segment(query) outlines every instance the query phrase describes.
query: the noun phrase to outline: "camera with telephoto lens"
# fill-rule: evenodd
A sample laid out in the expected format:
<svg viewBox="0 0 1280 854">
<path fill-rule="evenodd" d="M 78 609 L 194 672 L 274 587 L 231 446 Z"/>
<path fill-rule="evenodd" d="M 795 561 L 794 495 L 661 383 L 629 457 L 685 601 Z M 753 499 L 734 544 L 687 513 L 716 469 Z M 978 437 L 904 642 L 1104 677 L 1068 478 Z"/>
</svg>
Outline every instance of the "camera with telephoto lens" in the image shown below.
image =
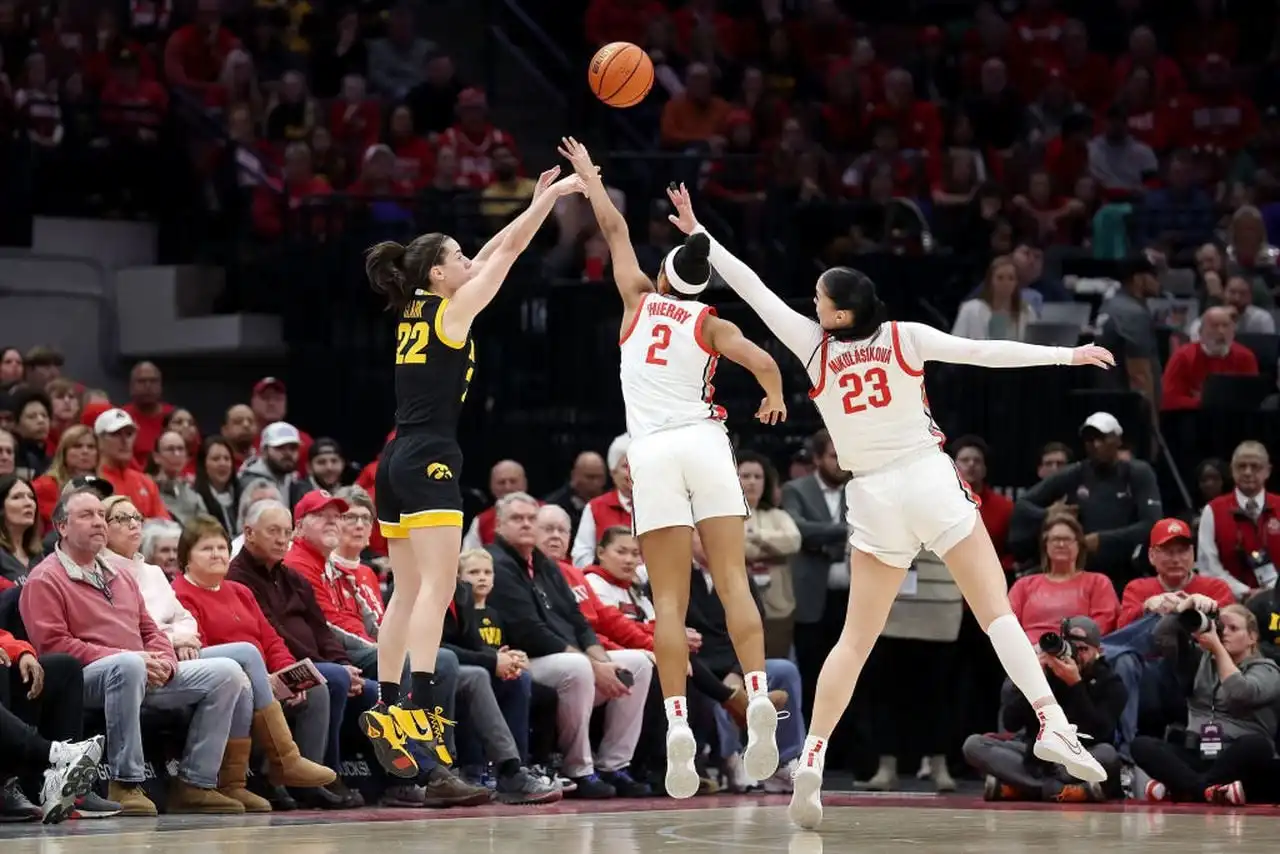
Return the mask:
<svg viewBox="0 0 1280 854">
<path fill-rule="evenodd" d="M 1217 627 L 1220 635 L 1221 631 L 1217 610 L 1207 613 L 1192 609 L 1178 613 L 1176 618 L 1179 626 L 1182 630 L 1192 635 L 1198 635 L 1208 631 L 1212 627 Z"/>
<path fill-rule="evenodd" d="M 1065 640 L 1061 634 L 1054 632 L 1045 632 L 1038 641 L 1041 651 L 1048 655 L 1064 660 L 1071 660 L 1073 656 L 1072 646 Z"/>
</svg>

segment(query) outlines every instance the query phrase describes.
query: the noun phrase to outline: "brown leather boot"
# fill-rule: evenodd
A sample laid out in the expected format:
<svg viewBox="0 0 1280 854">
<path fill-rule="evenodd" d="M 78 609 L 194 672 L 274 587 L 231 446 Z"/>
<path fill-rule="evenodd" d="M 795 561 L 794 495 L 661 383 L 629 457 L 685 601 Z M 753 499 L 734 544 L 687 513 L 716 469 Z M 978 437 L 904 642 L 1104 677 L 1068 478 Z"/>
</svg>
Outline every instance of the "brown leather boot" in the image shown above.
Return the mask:
<svg viewBox="0 0 1280 854">
<path fill-rule="evenodd" d="M 253 718 L 253 739 L 263 749 L 269 766 L 268 779 L 271 784 L 300 788 L 319 788 L 333 783 L 337 778 L 336 772 L 302 757 L 293 739 L 282 709 L 278 702 L 274 701 L 268 706 L 255 712 Z"/>
<path fill-rule="evenodd" d="M 745 730 L 747 725 L 746 712 L 749 701 L 745 689 L 739 688 L 734 691 L 732 696 L 722 704 L 739 728 Z M 789 697 L 788 692 L 781 690 L 773 690 L 768 692 L 769 699 L 775 708 L 780 711 L 784 709 Z"/>
<path fill-rule="evenodd" d="M 121 804 L 120 816 L 133 817 L 153 817 L 158 815 L 157 807 L 147 796 L 141 785 L 137 783 L 113 781 L 108 782 L 108 800 Z"/>
<path fill-rule="evenodd" d="M 273 811 L 270 802 L 249 791 L 246 787 L 247 773 L 251 750 L 251 740 L 247 738 L 228 739 L 218 779 L 218 791 L 223 795 L 239 802 L 247 813 L 268 813 Z"/>
<path fill-rule="evenodd" d="M 175 779 L 171 785 L 167 806 L 167 814 L 245 814 L 245 808 L 240 802 L 224 795 L 214 789 L 204 789 L 193 786 L 181 780 Z"/>
</svg>

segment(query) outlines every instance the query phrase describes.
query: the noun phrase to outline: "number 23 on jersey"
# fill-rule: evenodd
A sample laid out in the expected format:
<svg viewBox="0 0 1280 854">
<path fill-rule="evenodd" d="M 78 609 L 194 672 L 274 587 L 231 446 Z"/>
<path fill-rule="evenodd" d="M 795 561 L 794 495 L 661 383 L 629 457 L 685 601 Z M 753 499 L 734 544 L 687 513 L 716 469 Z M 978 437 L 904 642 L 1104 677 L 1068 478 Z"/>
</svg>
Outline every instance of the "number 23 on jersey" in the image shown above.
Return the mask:
<svg viewBox="0 0 1280 854">
<path fill-rule="evenodd" d="M 850 371 L 843 374 L 838 378 L 838 385 L 846 391 L 842 398 L 844 410 L 847 414 L 856 414 L 865 410 L 869 407 L 878 409 L 887 406 L 892 399 L 886 372 L 883 368 L 875 367 L 862 372 Z"/>
</svg>

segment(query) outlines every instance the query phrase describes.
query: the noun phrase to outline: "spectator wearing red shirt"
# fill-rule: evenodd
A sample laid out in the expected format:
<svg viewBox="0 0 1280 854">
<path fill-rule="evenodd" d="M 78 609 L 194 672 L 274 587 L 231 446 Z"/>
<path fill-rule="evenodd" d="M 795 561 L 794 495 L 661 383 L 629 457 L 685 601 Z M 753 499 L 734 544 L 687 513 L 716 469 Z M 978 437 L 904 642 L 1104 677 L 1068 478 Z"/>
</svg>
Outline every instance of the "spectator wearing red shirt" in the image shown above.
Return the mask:
<svg viewBox="0 0 1280 854">
<path fill-rule="evenodd" d="M 164 65 L 165 75 L 170 85 L 183 88 L 207 97 L 219 86 L 218 80 L 228 54 L 240 45 L 239 40 L 220 23 L 219 0 L 199 0 L 195 21 L 176 30 L 166 43 L 164 53 Z"/>
<path fill-rule="evenodd" d="M 1028 0 L 1026 9 L 1013 17 L 1010 25 L 1012 30 L 1016 50 L 1032 56 L 1038 60 L 1055 60 L 1060 58 L 1064 33 L 1068 20 L 1064 14 L 1054 8 L 1053 0 Z"/>
<path fill-rule="evenodd" d="M 690 55 L 694 32 L 700 29 L 714 34 L 714 40 L 719 53 L 730 59 L 734 59 L 742 55 L 741 35 L 738 22 L 728 15 L 718 10 L 716 0 L 691 0 L 685 5 L 676 11 L 673 16 L 676 33 L 677 48 L 683 55 Z"/>
<path fill-rule="evenodd" d="M 329 112 L 329 127 L 337 144 L 346 150 L 347 155 L 352 161 L 361 156 L 366 149 L 377 142 L 381 129 L 381 115 L 378 102 L 368 97 L 365 78 L 351 73 L 343 78 L 340 97 L 332 102 Z"/>
<path fill-rule="evenodd" d="M 497 128 L 490 123 L 488 117 L 487 99 L 482 91 L 476 88 L 467 88 L 459 95 L 457 109 L 457 122 L 441 134 L 438 147 L 452 149 L 457 153 L 459 164 L 459 185 L 475 190 L 484 189 L 493 179 L 492 151 L 501 145 L 509 148 L 513 153 L 517 152 L 514 139 L 505 131 Z"/>
<path fill-rule="evenodd" d="M 1192 17 L 1184 21 L 1175 39 L 1175 52 L 1185 67 L 1194 67 L 1210 54 L 1219 54 L 1230 60 L 1235 60 L 1239 42 L 1239 26 L 1226 14 L 1226 3 L 1221 0 L 1194 0 Z"/>
<path fill-rule="evenodd" d="M 1168 57 L 1160 54 L 1155 34 L 1149 27 L 1139 26 L 1132 31 L 1129 42 L 1129 52 L 1117 61 L 1114 71 L 1114 83 L 1117 87 L 1122 86 L 1129 77 L 1135 67 L 1144 67 L 1151 72 L 1155 85 L 1156 98 L 1166 100 L 1177 96 L 1185 90 L 1185 81 L 1176 63 Z"/>
<path fill-rule="evenodd" d="M 1156 571 L 1156 576 L 1136 579 L 1125 585 L 1116 629 L 1120 629 L 1148 614 L 1167 614 L 1190 607 L 1203 611 L 1227 606 L 1236 602 L 1236 597 L 1229 585 L 1222 579 L 1196 574 L 1194 570 L 1195 558 L 1193 535 L 1187 523 L 1179 519 L 1166 518 L 1153 525 L 1149 541 L 1149 559 Z"/>
<path fill-rule="evenodd" d="M 1118 94 L 1117 103 L 1128 114 L 1127 122 L 1131 137 L 1147 145 L 1157 152 L 1165 151 L 1171 143 L 1179 121 L 1178 98 L 1163 102 L 1157 98 L 1150 71 L 1145 67 L 1140 66 L 1133 69 Z"/>
<path fill-rule="evenodd" d="M 1256 356 L 1252 351 L 1234 341 L 1235 319 L 1231 309 L 1224 307 L 1215 307 L 1207 310 L 1202 316 L 1199 341 L 1186 343 L 1173 352 L 1163 374 L 1161 408 L 1166 411 L 1200 408 L 1201 394 L 1207 377 L 1212 374 L 1256 376 L 1259 372 Z"/>
<path fill-rule="evenodd" d="M 102 120 L 122 136 L 148 142 L 154 142 L 168 107 L 168 93 L 158 82 L 141 75 L 139 56 L 126 48 L 113 60 L 110 74 L 101 92 Z"/>
<path fill-rule="evenodd" d="M 408 222 L 410 215 L 409 201 L 414 193 L 414 187 L 409 183 L 395 178 L 396 156 L 388 145 L 378 143 L 368 148 L 362 159 L 362 167 L 358 178 L 346 191 L 352 197 L 365 199 L 375 222 Z"/>
<path fill-rule="evenodd" d="M 653 19 L 666 16 L 666 8 L 656 0 L 590 0 L 585 15 L 585 32 L 589 43 L 595 47 L 618 41 L 640 44 L 644 42 L 649 23 Z"/>
<path fill-rule="evenodd" d="M 1200 91 L 1183 95 L 1179 100 L 1180 119 L 1177 130 L 1179 146 L 1234 155 L 1256 136 L 1260 128 L 1260 118 L 1252 100 L 1234 89 L 1230 65 L 1222 55 L 1216 53 L 1207 55 L 1200 67 Z"/>
<path fill-rule="evenodd" d="M 138 42 L 121 34 L 117 16 L 112 9 L 103 9 L 99 14 L 96 29 L 90 38 L 90 43 L 82 64 L 82 69 L 87 87 L 100 92 L 108 81 L 112 63 L 126 50 L 136 58 L 139 78 L 144 81 L 155 81 L 156 71 L 154 61 Z"/>
<path fill-rule="evenodd" d="M 1280 553 L 1280 496 L 1266 488 L 1272 470 L 1266 445 L 1252 440 L 1239 443 L 1231 456 L 1231 474 L 1236 486 L 1232 491 L 1211 500 L 1202 512 L 1199 525 L 1199 569 L 1203 575 L 1222 579 L 1243 602 L 1262 589 L 1275 589 L 1275 561 Z"/>
<path fill-rule="evenodd" d="M 1006 567 L 1012 566 L 1013 559 L 1007 544 L 1010 524 L 1014 507 L 1012 500 L 992 488 L 987 480 L 987 460 L 989 449 L 985 441 L 977 436 L 963 436 L 954 441 L 951 449 L 957 470 L 979 501 L 979 512 L 997 553 Z"/>
<path fill-rule="evenodd" d="M 489 489 L 494 498 L 494 504 L 475 517 L 463 538 L 462 544 L 463 550 L 480 549 L 493 543 L 496 535 L 496 502 L 509 494 L 528 491 L 527 475 L 524 468 L 519 462 L 512 460 L 501 460 L 490 469 Z"/>
<path fill-rule="evenodd" d="M 256 230 L 262 236 L 268 238 L 278 237 L 283 233 L 287 222 L 293 226 L 306 228 L 315 233 L 325 234 L 331 225 L 323 213 L 314 213 L 308 223 L 305 211 L 316 201 L 330 195 L 332 191 L 327 181 L 313 173 L 310 150 L 305 142 L 292 142 L 285 148 L 284 181 L 272 180 L 253 189 L 252 216 Z"/>
<path fill-rule="evenodd" d="M 1087 30 L 1081 22 L 1073 20 L 1064 25 L 1062 44 L 1062 67 L 1070 89 L 1078 100 L 1094 111 L 1104 109 L 1114 94 L 1113 75 L 1106 59 L 1090 50 Z"/>
<path fill-rule="evenodd" d="M 804 57 L 813 65 L 815 70 L 821 70 L 828 58 L 845 53 L 857 35 L 854 25 L 840 10 L 835 0 L 814 0 L 809 6 L 806 16 L 787 27 L 791 38 L 796 46 L 798 55 Z M 779 21 L 769 21 L 773 25 Z"/>
<path fill-rule="evenodd" d="M 129 389 L 131 401 L 121 407 L 131 418 L 138 431 L 134 447 L 134 459 L 139 469 L 144 469 L 160 435 L 164 432 L 166 419 L 175 410 L 172 405 L 162 400 L 163 389 L 161 372 L 153 362 L 146 361 L 136 364 L 130 372 Z"/>
<path fill-rule="evenodd" d="M 1034 645 L 1045 632 L 1058 632 L 1063 620 L 1076 616 L 1088 616 L 1097 623 L 1104 636 L 1114 629 L 1119 609 L 1119 604 L 1112 581 L 1102 573 L 1085 571 L 1083 567 L 1087 554 L 1083 529 L 1073 515 L 1050 515 L 1045 521 L 1041 535 L 1042 572 L 1021 577 L 1012 587 L 1009 594 L 1011 608 Z"/>
<path fill-rule="evenodd" d="M 713 138 L 722 137 L 725 131 L 725 122 L 732 109 L 725 100 L 714 94 L 711 71 L 706 64 L 696 62 L 690 64 L 686 72 L 685 92 L 673 98 L 664 105 L 660 123 L 661 144 L 668 149 L 685 149 L 691 146 L 711 144 Z"/>
<path fill-rule="evenodd" d="M 417 135 L 413 123 L 413 114 L 407 106 L 402 105 L 395 108 L 391 114 L 386 141 L 396 158 L 393 175 L 394 180 L 405 183 L 416 190 L 426 186 L 434 175 L 436 158 L 435 151 L 425 137 Z"/>
<path fill-rule="evenodd" d="M 123 409 L 107 410 L 97 418 L 94 424 L 94 431 L 98 441 L 100 462 L 99 475 L 111 484 L 115 495 L 127 495 L 139 512 L 147 519 L 171 519 L 156 482 L 136 467 L 134 450 L 139 431 L 130 414 Z"/>
<path fill-rule="evenodd" d="M 885 120 L 892 122 L 896 126 L 901 147 L 905 150 L 918 150 L 935 159 L 939 154 L 943 136 L 941 119 L 937 107 L 932 102 L 916 99 L 913 80 L 909 72 L 901 68 L 890 71 L 885 77 L 884 86 L 885 101 L 868 106 L 868 121 Z"/>
</svg>

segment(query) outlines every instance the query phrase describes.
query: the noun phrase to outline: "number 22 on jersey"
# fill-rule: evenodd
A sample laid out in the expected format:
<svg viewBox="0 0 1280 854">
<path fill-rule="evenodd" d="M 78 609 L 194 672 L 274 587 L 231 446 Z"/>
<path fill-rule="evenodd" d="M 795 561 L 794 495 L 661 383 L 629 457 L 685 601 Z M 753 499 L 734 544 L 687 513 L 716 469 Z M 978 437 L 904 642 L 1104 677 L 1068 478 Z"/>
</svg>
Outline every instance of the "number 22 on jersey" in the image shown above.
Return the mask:
<svg viewBox="0 0 1280 854">
<path fill-rule="evenodd" d="M 412 364 L 423 364 L 427 361 L 425 351 L 428 345 L 430 337 L 430 326 L 425 320 L 411 323 L 407 322 L 398 323 L 396 329 L 397 346 L 395 360 L 395 365 Z"/>
<path fill-rule="evenodd" d="M 842 374 L 838 379 L 838 385 L 846 391 L 842 398 L 844 410 L 847 414 L 856 414 L 869 408 L 883 408 L 891 402 L 892 398 L 887 375 L 883 368 L 875 367 L 862 372 L 852 371 Z"/>
</svg>

